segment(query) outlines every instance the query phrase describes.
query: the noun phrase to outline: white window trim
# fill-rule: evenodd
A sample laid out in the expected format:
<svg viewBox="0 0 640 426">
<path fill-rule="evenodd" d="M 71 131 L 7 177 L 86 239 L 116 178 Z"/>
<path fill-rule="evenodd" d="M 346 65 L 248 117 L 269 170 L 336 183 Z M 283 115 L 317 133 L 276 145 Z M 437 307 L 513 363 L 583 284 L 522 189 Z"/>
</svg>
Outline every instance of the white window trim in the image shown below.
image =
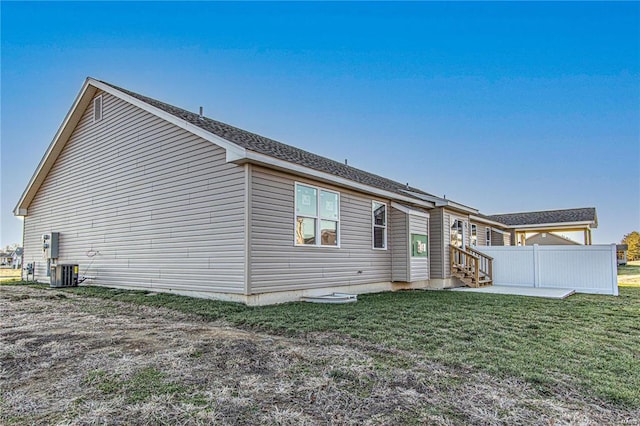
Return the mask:
<svg viewBox="0 0 640 426">
<path fill-rule="evenodd" d="M 478 228 L 476 224 L 470 224 L 471 231 L 470 229 L 470 231 L 469 242 L 471 246 L 475 247 L 479 244 L 477 244 L 478 240 L 478 235 L 477 228 Z M 474 231 L 475 229 L 475 244 L 473 243 Z"/>
<path fill-rule="evenodd" d="M 485 230 L 486 246 L 491 246 L 492 244 L 491 237 L 492 232 L 491 227 L 486 227 Z"/>
<path fill-rule="evenodd" d="M 93 99 L 93 123 L 97 122 L 102 121 L 103 117 L 103 97 L 104 96 L 100 95 Z M 96 109 L 96 105 L 99 100 L 99 107 L 100 105 L 99 112 L 99 118 L 96 118 L 97 113 L 96 115 L 97 110 Z"/>
<path fill-rule="evenodd" d="M 371 227 L 372 249 L 375 250 L 385 251 L 388 250 L 388 233 L 389 211 L 389 205 L 385 202 L 376 200 L 372 200 L 371 207 Z M 385 226 L 375 225 L 375 214 L 375 203 L 385 205 Z M 384 247 L 380 248 L 375 246 L 375 237 L 374 230 L 376 227 L 384 229 Z"/>
<path fill-rule="evenodd" d="M 340 220 L 341 200 L 340 192 L 321 187 L 303 182 L 294 181 L 294 221 L 293 225 L 294 229 L 293 236 L 293 240 L 294 246 L 299 247 L 331 248 L 332 249 L 340 248 L 341 238 Z M 297 211 L 297 186 L 299 185 L 310 187 L 316 189 L 317 193 L 316 210 L 316 216 L 313 217 L 304 215 L 300 215 L 300 217 L 311 218 L 316 220 L 316 244 L 301 244 L 297 243 L 296 230 L 298 216 Z M 320 225 L 321 219 L 319 215 L 320 197 L 320 192 L 322 191 L 332 193 L 338 195 L 338 217 L 336 221 L 337 223 L 337 238 L 336 245 L 321 245 Z"/>
</svg>

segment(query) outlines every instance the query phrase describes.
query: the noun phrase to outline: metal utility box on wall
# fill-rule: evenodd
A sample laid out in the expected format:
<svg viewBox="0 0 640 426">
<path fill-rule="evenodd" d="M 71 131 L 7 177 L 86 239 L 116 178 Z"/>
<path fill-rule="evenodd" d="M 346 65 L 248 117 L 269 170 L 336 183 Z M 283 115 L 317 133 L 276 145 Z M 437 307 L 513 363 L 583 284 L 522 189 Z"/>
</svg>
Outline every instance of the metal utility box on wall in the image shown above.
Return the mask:
<svg viewBox="0 0 640 426">
<path fill-rule="evenodd" d="M 59 232 L 51 232 L 42 235 L 43 259 L 55 259 L 59 257 Z"/>
<path fill-rule="evenodd" d="M 50 287 L 56 288 L 63 287 L 74 287 L 78 285 L 78 279 L 79 265 L 75 264 L 60 264 L 51 266 L 50 283 Z"/>
</svg>

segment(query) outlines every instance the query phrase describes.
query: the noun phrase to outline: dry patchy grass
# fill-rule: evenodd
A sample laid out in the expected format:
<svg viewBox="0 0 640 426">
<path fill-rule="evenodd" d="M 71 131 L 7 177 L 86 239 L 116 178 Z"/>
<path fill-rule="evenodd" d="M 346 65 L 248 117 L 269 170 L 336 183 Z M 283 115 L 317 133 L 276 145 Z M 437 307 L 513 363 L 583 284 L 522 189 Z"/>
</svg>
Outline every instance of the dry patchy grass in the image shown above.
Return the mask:
<svg viewBox="0 0 640 426">
<path fill-rule="evenodd" d="M 514 377 L 497 377 L 471 369 L 449 367 L 426 359 L 416 352 L 389 349 L 375 344 L 324 333 L 309 333 L 302 339 L 235 329 L 221 322 L 206 322 L 199 317 L 161 308 L 82 297 L 72 293 L 24 286 L 5 286 L 0 288 L 2 320 L 0 424 L 62 423 L 67 424 L 383 424 L 635 424 L 640 412 L 590 399 L 570 388 L 540 389 Z"/>
<path fill-rule="evenodd" d="M 4 268 L 0 268 L 0 280 L 13 279 L 20 279 L 21 275 L 21 269 L 16 269 L 8 268 L 2 267 Z"/>
</svg>

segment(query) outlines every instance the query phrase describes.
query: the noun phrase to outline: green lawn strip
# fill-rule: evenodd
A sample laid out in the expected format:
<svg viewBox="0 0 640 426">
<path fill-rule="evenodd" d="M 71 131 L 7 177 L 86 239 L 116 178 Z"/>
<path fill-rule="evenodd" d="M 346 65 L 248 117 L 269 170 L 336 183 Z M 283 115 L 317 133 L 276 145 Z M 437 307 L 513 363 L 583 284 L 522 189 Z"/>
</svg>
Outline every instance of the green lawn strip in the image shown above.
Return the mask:
<svg viewBox="0 0 640 426">
<path fill-rule="evenodd" d="M 173 309 L 212 320 L 220 319 L 235 325 L 274 333 L 298 336 L 315 332 L 326 332 L 384 346 L 418 353 L 430 360 L 448 365 L 481 370 L 492 374 L 516 376 L 544 389 L 560 386 L 581 388 L 585 396 L 598 396 L 616 404 L 632 407 L 640 407 L 640 288 L 621 288 L 619 297 L 577 294 L 565 300 L 441 291 L 415 291 L 361 295 L 357 303 L 341 305 L 294 303 L 252 308 L 237 304 L 165 294 L 148 296 L 147 292 L 116 290 L 98 287 L 81 287 L 66 290 L 76 294 Z"/>
<path fill-rule="evenodd" d="M 623 265 L 618 266 L 618 276 L 631 275 L 640 275 L 640 265 L 632 264 L 627 263 L 629 264 L 622 266 Z"/>
<path fill-rule="evenodd" d="M 101 370 L 93 370 L 89 372 L 85 378 L 85 384 L 92 386 L 104 394 L 116 396 L 116 395 L 123 396 L 125 402 L 130 404 L 146 401 L 154 396 L 161 395 L 181 395 L 186 392 L 186 388 L 181 385 L 167 381 L 167 375 L 160 371 L 152 367 L 146 367 L 127 378 L 118 377 Z"/>
</svg>

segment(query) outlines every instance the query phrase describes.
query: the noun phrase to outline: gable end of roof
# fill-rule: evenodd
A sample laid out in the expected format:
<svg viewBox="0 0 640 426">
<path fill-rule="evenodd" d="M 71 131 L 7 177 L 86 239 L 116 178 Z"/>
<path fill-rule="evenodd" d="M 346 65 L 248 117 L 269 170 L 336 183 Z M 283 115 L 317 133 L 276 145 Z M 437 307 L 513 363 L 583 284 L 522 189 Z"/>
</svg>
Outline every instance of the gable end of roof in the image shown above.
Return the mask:
<svg viewBox="0 0 640 426">
<path fill-rule="evenodd" d="M 14 210 L 15 216 L 27 216 L 29 206 L 92 99 L 99 90 L 106 92 L 138 107 L 221 147 L 226 150 L 226 160 L 230 162 L 255 161 L 272 167 L 276 162 L 280 167 L 297 174 L 320 177 L 345 186 L 355 182 L 354 188 L 379 194 L 425 207 L 433 207 L 434 203 L 421 195 L 430 195 L 420 190 L 312 153 L 232 126 L 136 93 L 105 82 L 88 77 L 34 173 Z M 275 160 L 263 161 L 267 157 Z M 251 151 L 256 155 L 247 155 Z"/>
</svg>

